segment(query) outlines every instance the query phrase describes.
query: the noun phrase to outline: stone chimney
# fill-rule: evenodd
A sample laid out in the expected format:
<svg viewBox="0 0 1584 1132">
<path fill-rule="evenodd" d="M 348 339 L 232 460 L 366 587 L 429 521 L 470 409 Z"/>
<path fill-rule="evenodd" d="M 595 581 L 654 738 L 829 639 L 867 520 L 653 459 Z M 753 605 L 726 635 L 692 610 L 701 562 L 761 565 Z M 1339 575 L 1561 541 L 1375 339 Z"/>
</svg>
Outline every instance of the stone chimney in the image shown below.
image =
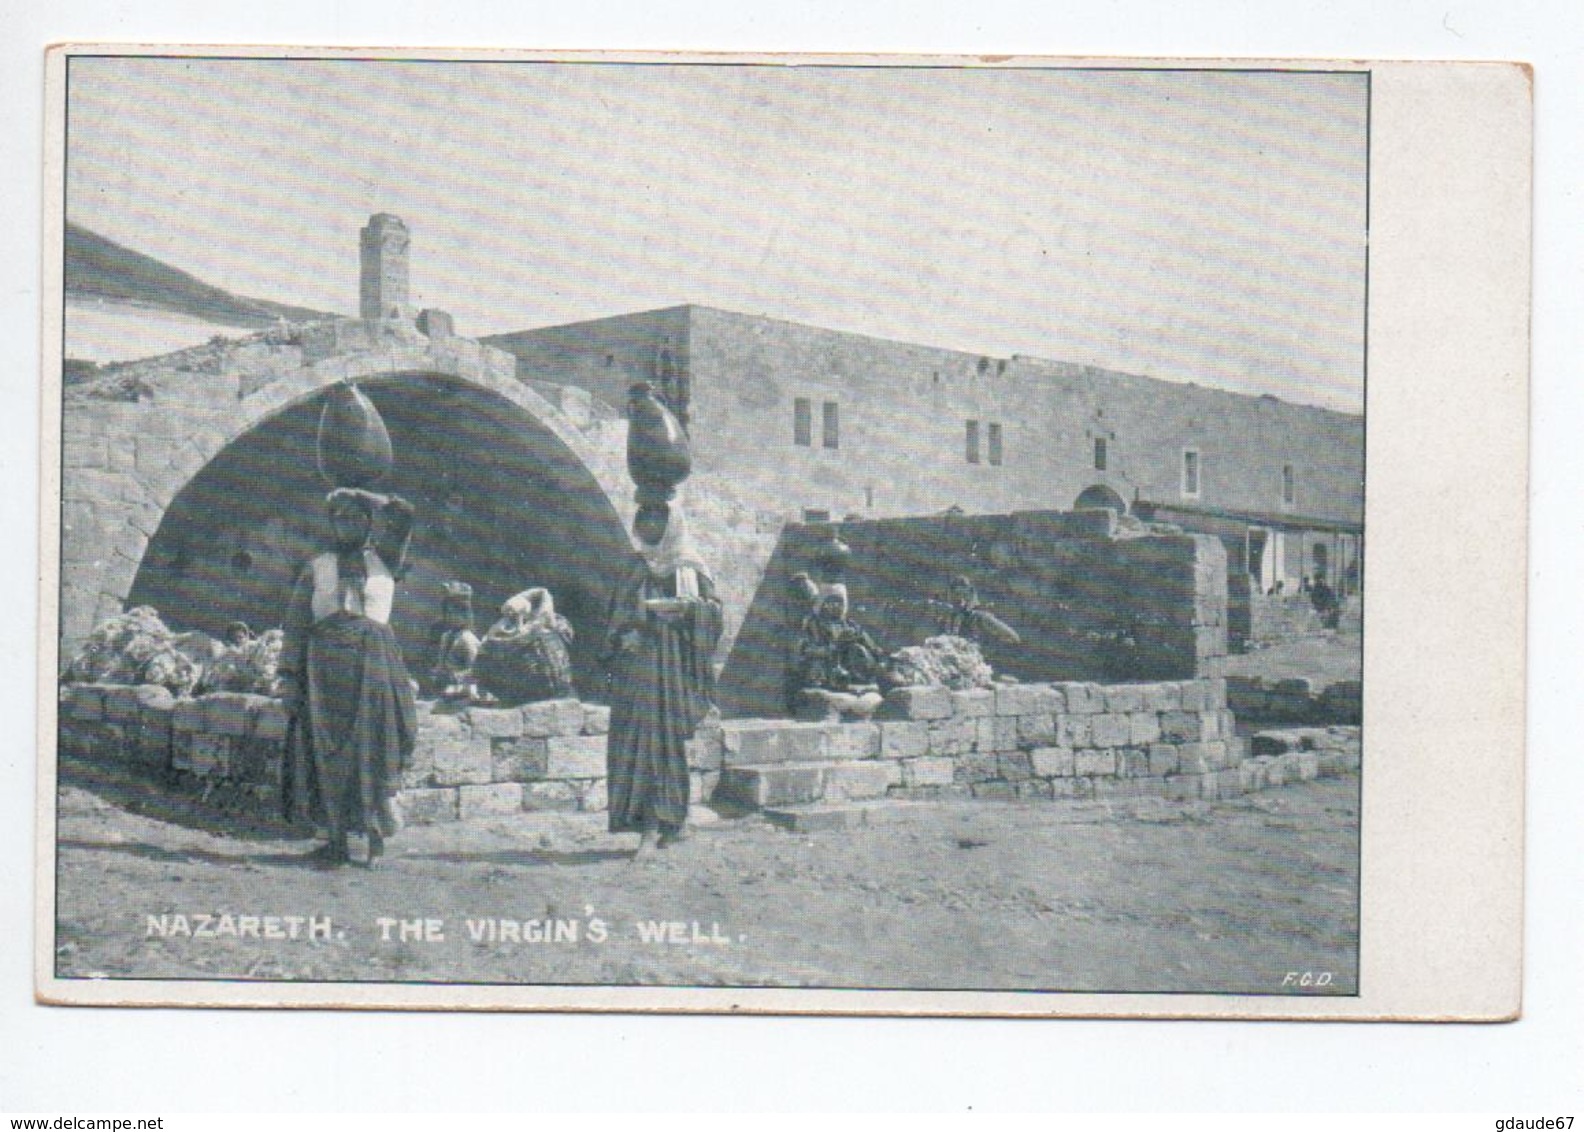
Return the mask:
<svg viewBox="0 0 1584 1132">
<path fill-rule="evenodd" d="M 412 318 L 408 297 L 409 275 L 408 271 L 409 231 L 400 218 L 388 213 L 379 213 L 372 216 L 361 232 L 360 314 L 363 319 Z"/>
</svg>

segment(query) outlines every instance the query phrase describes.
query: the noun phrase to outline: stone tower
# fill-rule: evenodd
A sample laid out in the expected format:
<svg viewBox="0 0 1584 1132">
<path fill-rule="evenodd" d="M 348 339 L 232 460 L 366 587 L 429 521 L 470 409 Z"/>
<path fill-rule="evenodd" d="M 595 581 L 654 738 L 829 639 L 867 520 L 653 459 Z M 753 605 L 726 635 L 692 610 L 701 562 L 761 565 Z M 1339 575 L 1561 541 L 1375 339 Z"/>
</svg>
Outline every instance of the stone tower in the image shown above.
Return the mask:
<svg viewBox="0 0 1584 1132">
<path fill-rule="evenodd" d="M 399 217 L 386 213 L 372 215 L 361 233 L 360 315 L 363 319 L 410 318 L 412 314 L 408 300 L 408 256 L 410 236 L 407 227 Z"/>
</svg>

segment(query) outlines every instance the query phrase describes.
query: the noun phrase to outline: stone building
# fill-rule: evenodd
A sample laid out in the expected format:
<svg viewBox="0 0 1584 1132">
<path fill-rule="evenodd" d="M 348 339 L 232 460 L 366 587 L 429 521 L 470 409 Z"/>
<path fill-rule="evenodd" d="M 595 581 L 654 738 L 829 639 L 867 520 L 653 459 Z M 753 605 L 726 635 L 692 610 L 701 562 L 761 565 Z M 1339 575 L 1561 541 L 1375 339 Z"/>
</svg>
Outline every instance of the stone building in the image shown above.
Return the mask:
<svg viewBox="0 0 1584 1132">
<path fill-rule="evenodd" d="M 634 380 L 652 381 L 691 430 L 696 472 L 683 491 L 703 551 L 715 567 L 728 614 L 722 657 L 728 657 L 788 523 L 1059 510 L 1097 506 L 1134 510 L 1219 539 L 1227 547 L 1231 626 L 1247 625 L 1264 593 L 1316 573 L 1357 583 L 1362 563 L 1363 420 L 1356 416 L 1040 359 L 987 357 L 854 335 L 691 305 L 474 340 L 455 335 L 445 314 L 408 307 L 409 231 L 397 217 L 376 215 L 360 237 L 363 318 L 292 323 L 151 358 L 105 366 L 67 390 L 62 422 L 61 644 L 68 654 L 97 621 L 132 603 L 155 604 L 176 627 L 217 631 L 238 618 L 263 628 L 279 618 L 297 565 L 323 535 L 322 490 L 312 466 L 313 427 L 326 389 L 338 381 L 357 380 L 386 416 L 399 455 L 390 487 L 414 499 L 421 515 L 412 568 L 398 601 L 397 634 L 420 670 L 445 579 L 470 580 L 481 616 L 516 590 L 548 584 L 575 629 L 579 693 L 596 698 L 605 598 L 627 562 L 633 491 L 622 466 L 627 427 L 619 411 Z"/>
<path fill-rule="evenodd" d="M 633 380 L 652 380 L 691 421 L 697 484 L 775 522 L 884 518 L 959 510 L 971 514 L 1111 506 L 1223 539 L 1233 573 L 1252 578 L 1256 592 L 1298 591 L 1304 578 L 1321 575 L 1356 589 L 1362 567 L 1363 419 L 1359 416 L 1214 389 L 1027 357 L 991 358 L 690 305 L 487 338 L 517 358 L 519 379 L 572 385 L 618 407 Z"/>
</svg>

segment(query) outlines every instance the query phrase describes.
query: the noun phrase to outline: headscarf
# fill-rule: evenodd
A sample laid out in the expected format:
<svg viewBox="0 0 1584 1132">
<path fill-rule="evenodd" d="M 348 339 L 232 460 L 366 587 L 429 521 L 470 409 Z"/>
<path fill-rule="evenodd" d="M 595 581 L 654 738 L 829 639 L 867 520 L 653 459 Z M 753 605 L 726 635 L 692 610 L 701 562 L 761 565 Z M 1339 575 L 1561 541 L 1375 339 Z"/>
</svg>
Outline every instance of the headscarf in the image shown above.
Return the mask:
<svg viewBox="0 0 1584 1132">
<path fill-rule="evenodd" d="M 840 620 L 846 621 L 849 611 L 849 600 L 847 586 L 843 583 L 819 584 L 815 607 L 816 614 L 823 612 L 823 606 L 827 599 L 834 597 L 840 599 Z"/>
<path fill-rule="evenodd" d="M 644 560 L 651 574 L 657 577 L 668 576 L 681 567 L 691 567 L 699 574 L 713 581 L 713 575 L 697 551 L 691 539 L 685 514 L 680 507 L 672 504 L 669 509 L 665 531 L 658 544 L 650 545 L 635 533 L 631 536 L 633 546 Z"/>
<path fill-rule="evenodd" d="M 362 547 L 345 549 L 337 547 L 338 571 L 342 578 L 367 578 L 366 556 L 372 551 L 378 553 L 388 570 L 398 579 L 404 575 L 407 555 L 412 533 L 412 507 L 399 496 L 387 495 L 360 489 L 342 487 L 332 491 L 326 495 L 327 508 L 332 511 L 340 505 L 351 504 L 368 516 L 368 530 Z M 389 509 L 397 513 L 393 521 L 382 526 L 380 518 Z"/>
</svg>

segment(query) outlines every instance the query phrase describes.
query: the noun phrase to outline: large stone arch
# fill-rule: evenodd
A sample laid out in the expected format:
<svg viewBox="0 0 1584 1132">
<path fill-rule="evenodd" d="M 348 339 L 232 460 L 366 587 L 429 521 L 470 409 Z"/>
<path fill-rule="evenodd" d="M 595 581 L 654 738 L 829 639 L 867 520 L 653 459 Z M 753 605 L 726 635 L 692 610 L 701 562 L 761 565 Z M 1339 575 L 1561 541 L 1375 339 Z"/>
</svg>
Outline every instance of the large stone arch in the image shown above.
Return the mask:
<svg viewBox="0 0 1584 1132">
<path fill-rule="evenodd" d="M 60 631 L 66 653 L 103 618 L 121 610 L 134 591 L 147 554 L 183 492 L 232 446 L 291 419 L 338 381 L 355 380 L 372 390 L 408 383 L 461 390 L 473 406 L 489 404 L 497 438 L 508 422 L 555 462 L 560 476 L 586 503 L 600 545 L 619 549 L 615 533 L 630 520 L 632 503 L 622 464 L 626 426 L 620 421 L 578 421 L 516 378 L 513 357 L 463 338 L 425 338 L 407 322 L 338 322 L 286 329 L 236 342 L 222 342 L 116 368 L 93 386 L 73 392 L 63 415 Z M 488 453 L 459 451 L 458 460 L 482 460 Z"/>
</svg>

